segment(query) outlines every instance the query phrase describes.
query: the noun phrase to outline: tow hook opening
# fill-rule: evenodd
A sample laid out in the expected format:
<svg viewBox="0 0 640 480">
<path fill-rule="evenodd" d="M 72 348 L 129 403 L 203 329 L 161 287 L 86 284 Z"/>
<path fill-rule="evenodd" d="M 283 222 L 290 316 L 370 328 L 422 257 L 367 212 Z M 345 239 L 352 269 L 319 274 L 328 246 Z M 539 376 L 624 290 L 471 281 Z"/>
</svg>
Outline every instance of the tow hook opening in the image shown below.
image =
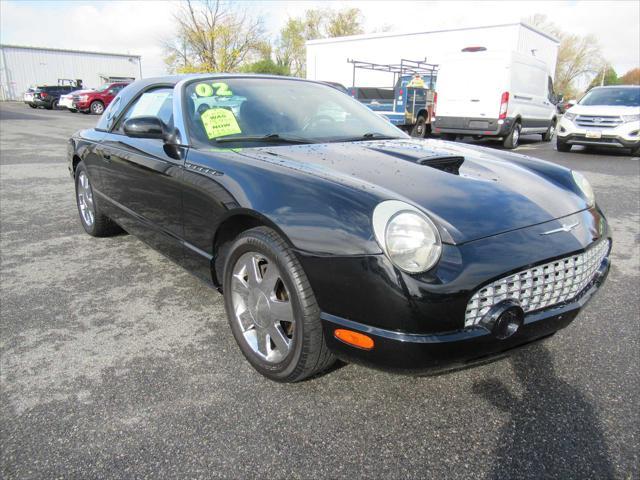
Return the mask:
<svg viewBox="0 0 640 480">
<path fill-rule="evenodd" d="M 507 299 L 497 304 L 489 310 L 485 316 L 481 319 L 480 324 L 489 331 L 498 339 L 503 340 L 513 336 L 520 328 L 524 322 L 524 312 L 518 301 L 511 299 Z"/>
</svg>

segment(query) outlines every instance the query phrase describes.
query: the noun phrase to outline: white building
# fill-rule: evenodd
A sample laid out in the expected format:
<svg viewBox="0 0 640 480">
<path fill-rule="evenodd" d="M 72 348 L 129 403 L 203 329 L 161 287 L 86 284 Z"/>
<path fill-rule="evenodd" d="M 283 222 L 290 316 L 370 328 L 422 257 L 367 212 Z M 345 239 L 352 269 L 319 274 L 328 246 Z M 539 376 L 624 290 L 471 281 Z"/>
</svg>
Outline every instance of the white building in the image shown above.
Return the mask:
<svg viewBox="0 0 640 480">
<path fill-rule="evenodd" d="M 129 80 L 138 79 L 142 77 L 141 57 L 137 55 L 70 50 L 50 48 L 9 45 L 0 45 L 0 100 L 18 100 L 22 98 L 23 92 L 33 85 L 56 85 L 61 79 L 74 80 L 81 79 L 85 87 L 97 87 L 107 81 Z"/>
<path fill-rule="evenodd" d="M 387 32 L 314 40 L 306 42 L 307 79 L 338 82 L 349 88 L 353 83 L 353 65 L 346 60 L 350 59 L 380 64 L 399 64 L 401 59 L 416 60 L 425 60 L 429 63 L 442 64 L 450 54 L 459 52 L 463 48 L 477 46 L 485 47 L 489 50 L 516 51 L 534 55 L 545 62 L 553 76 L 557 59 L 558 40 L 525 23 L 506 24 L 406 33 Z M 374 71 L 358 70 L 356 74 L 356 86 L 369 87 L 391 87 L 393 77 L 389 74 Z"/>
</svg>

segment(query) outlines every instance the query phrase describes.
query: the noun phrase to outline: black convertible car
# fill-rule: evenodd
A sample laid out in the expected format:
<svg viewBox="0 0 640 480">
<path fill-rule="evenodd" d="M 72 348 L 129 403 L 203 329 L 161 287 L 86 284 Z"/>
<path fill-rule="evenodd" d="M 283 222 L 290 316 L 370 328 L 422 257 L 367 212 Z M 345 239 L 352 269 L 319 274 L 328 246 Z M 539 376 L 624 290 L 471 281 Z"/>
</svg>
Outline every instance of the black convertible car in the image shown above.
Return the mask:
<svg viewBox="0 0 640 480">
<path fill-rule="evenodd" d="M 322 83 L 279 77 L 213 74 L 149 79 L 133 83 L 120 92 L 94 128 L 77 132 L 69 141 L 69 170 L 75 181 L 77 203 L 83 228 L 92 236 L 105 236 L 124 228 L 223 292 L 230 327 L 246 359 L 261 373 L 277 381 L 298 381 L 328 368 L 336 358 L 392 370 L 421 373 L 460 367 L 545 337 L 568 325 L 605 280 L 609 268 L 610 232 L 589 183 L 577 172 L 522 155 L 444 142 L 412 139 L 352 98 Z"/>
</svg>

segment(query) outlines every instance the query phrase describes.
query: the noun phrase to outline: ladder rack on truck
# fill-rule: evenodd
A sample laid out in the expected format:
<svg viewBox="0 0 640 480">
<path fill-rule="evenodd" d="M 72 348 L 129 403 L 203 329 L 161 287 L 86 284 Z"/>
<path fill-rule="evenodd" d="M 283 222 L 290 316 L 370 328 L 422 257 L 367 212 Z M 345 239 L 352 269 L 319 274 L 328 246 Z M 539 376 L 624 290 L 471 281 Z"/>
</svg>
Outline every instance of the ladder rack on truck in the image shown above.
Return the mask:
<svg viewBox="0 0 640 480">
<path fill-rule="evenodd" d="M 423 137 L 430 132 L 432 122 L 435 116 L 435 107 L 437 99 L 435 84 L 437 77 L 438 65 L 427 63 L 425 57 L 424 61 L 416 60 L 401 59 L 400 64 L 380 64 L 350 59 L 346 62 L 353 64 L 352 87 L 350 92 L 352 96 L 373 110 L 389 119 L 393 124 L 410 132 L 412 136 Z M 393 88 L 356 87 L 356 73 L 358 69 L 379 71 L 393 74 Z M 418 77 L 424 85 L 414 85 L 413 78 Z"/>
</svg>

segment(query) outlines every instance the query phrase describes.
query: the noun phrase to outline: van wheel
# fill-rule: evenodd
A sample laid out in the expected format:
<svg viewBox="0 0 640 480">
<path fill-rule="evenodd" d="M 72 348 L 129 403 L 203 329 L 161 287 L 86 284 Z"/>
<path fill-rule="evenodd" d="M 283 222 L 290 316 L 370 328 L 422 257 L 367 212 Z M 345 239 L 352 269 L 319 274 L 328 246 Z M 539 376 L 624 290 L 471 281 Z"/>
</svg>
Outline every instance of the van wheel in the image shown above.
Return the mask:
<svg viewBox="0 0 640 480">
<path fill-rule="evenodd" d="M 556 124 L 556 119 L 554 118 L 549 126 L 549 127 L 546 132 L 542 135 L 542 141 L 545 142 L 550 142 L 555 134 Z"/>
<path fill-rule="evenodd" d="M 640 146 L 631 149 L 630 152 L 632 157 L 640 156 Z"/>
<path fill-rule="evenodd" d="M 503 141 L 503 146 L 508 149 L 515 149 L 519 145 L 519 141 L 521 129 L 520 123 L 515 123 L 513 128 L 507 137 Z"/>
<path fill-rule="evenodd" d="M 569 152 L 571 149 L 571 145 L 568 144 L 564 141 L 557 137 L 556 142 L 556 147 L 559 152 Z"/>
<path fill-rule="evenodd" d="M 416 123 L 411 130 L 410 135 L 415 138 L 424 138 L 426 135 L 426 118 L 421 114 L 417 119 Z"/>
</svg>

